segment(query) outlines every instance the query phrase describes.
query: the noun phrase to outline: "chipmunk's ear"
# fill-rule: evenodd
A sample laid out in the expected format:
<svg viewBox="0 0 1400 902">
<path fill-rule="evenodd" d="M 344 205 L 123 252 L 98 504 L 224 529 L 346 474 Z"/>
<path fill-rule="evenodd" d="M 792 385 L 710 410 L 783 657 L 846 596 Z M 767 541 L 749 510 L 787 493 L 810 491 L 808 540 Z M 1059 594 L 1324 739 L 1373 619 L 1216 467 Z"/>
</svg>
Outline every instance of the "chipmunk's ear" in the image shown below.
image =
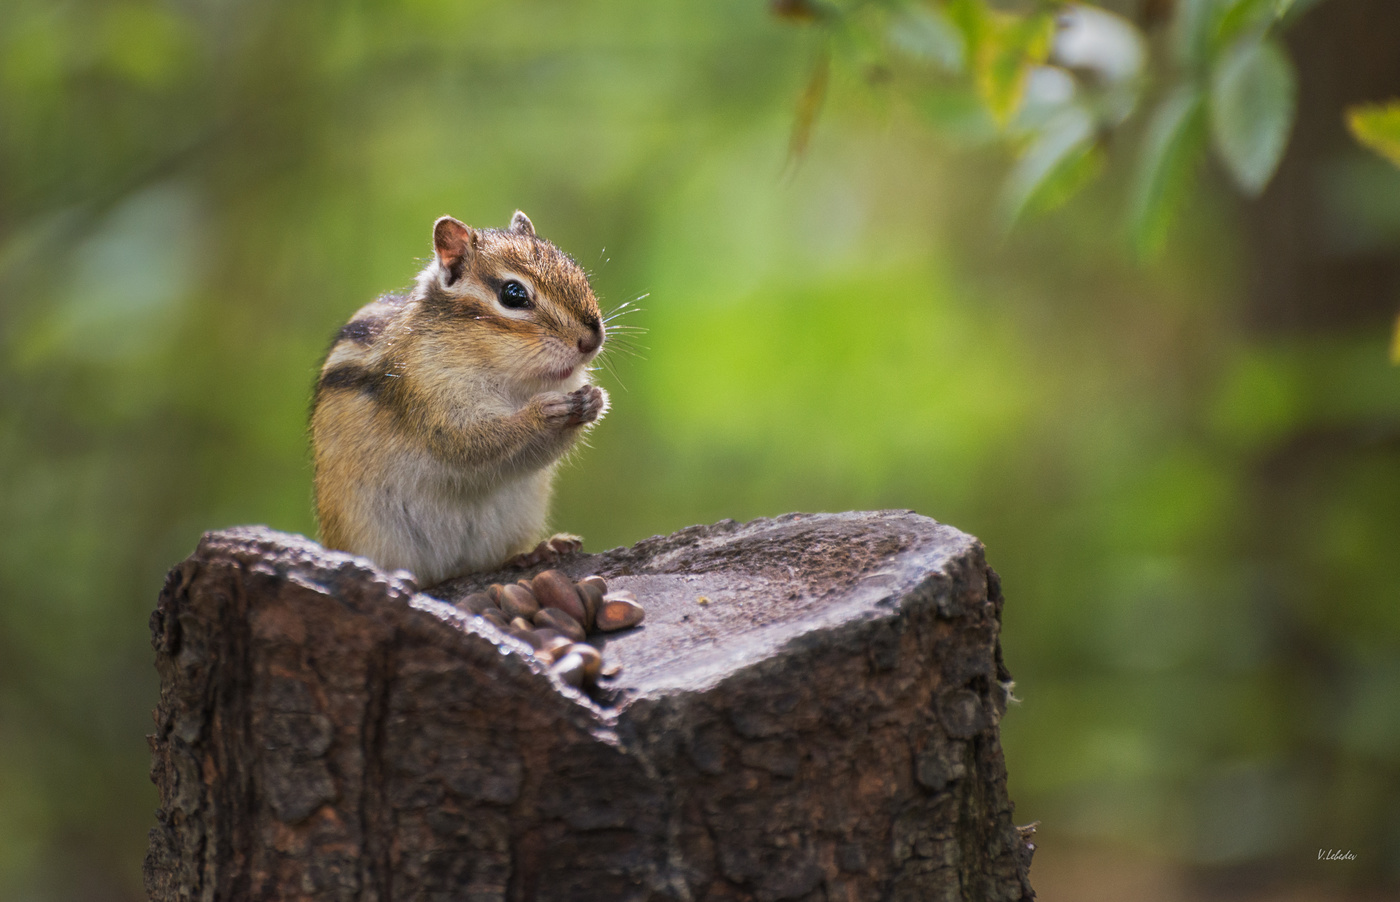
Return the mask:
<svg viewBox="0 0 1400 902">
<path fill-rule="evenodd" d="M 477 245 L 477 235 L 475 231 L 451 216 L 443 216 L 435 222 L 433 234 L 436 257 L 444 272 L 446 285 L 451 285 L 460 279 Z"/>
<path fill-rule="evenodd" d="M 513 233 L 520 234 L 530 237 L 535 237 L 535 231 L 532 222 L 524 212 L 520 210 L 516 210 L 513 216 L 508 230 Z"/>
</svg>

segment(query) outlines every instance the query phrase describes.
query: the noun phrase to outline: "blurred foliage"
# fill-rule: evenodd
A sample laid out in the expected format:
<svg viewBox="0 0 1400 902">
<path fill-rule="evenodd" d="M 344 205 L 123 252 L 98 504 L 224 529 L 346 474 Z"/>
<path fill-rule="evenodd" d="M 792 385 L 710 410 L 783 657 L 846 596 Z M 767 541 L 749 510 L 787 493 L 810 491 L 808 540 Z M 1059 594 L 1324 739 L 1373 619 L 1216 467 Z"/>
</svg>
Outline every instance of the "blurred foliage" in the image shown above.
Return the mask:
<svg viewBox="0 0 1400 902">
<path fill-rule="evenodd" d="M 1003 722 L 1018 821 L 1042 820 L 1041 857 L 1077 839 L 1144 844 L 1193 867 L 1270 867 L 1327 882 L 1396 880 L 1400 728 L 1400 482 L 1397 466 L 1400 394 L 1374 327 L 1260 334 L 1240 326 L 1248 264 L 1240 216 L 1222 191 L 1187 191 L 1210 145 L 1237 184 L 1262 185 L 1275 165 L 1294 77 L 1276 38 L 1309 4 L 1179 3 L 1201 19 L 1172 19 L 1168 76 L 1147 80 L 1146 48 L 1078 64 L 1046 7 L 992 9 L 970 0 L 928 5 L 774 6 L 815 22 L 796 32 L 757 0 L 671 5 L 647 3 L 120 0 L 8 0 L 0 9 L 0 478 L 9 513 L 0 531 L 0 900 L 140 899 L 139 865 L 154 804 L 143 738 L 157 691 L 145 623 L 164 575 L 208 529 L 249 522 L 312 533 L 305 413 L 317 363 L 334 328 L 371 296 L 407 284 L 426 257 L 436 215 L 501 226 L 517 206 L 590 270 L 606 307 L 636 302 L 644 336 L 613 344 L 603 373 L 616 407 L 560 481 L 555 522 L 601 548 L 696 523 L 801 510 L 912 507 L 981 536 L 1008 589 L 1004 644 L 1023 702 Z M 1347 156 L 1317 175 L 1334 253 L 1393 253 L 1400 243 L 1400 170 Z M 1129 196 L 1138 245 L 1158 251 L 1148 268 L 1122 253 L 1116 206 Z M 1083 7 L 1084 28 L 1136 35 L 1123 16 Z M 919 80 L 907 103 L 868 89 L 872 67 L 890 81 Z M 808 112 L 800 163 L 786 163 L 796 97 Z M 1315 848 L 1353 847 L 1357 867 L 1314 866 Z M 1021 151 L 1004 183 L 1000 135 Z"/>
<path fill-rule="evenodd" d="M 1347 119 L 1349 128 L 1358 141 L 1380 154 L 1397 166 L 1400 166 L 1400 101 L 1393 101 L 1384 105 L 1357 105 L 1349 109 Z M 1391 344 L 1390 353 L 1392 363 L 1400 365 L 1400 317 L 1397 318 Z"/>
<path fill-rule="evenodd" d="M 1277 34 L 1322 0 L 1176 0 L 1140 3 L 1123 0 L 1096 5 L 1060 0 L 997 3 L 992 0 L 783 0 L 772 5 L 779 18 L 819 27 L 847 60 L 876 82 L 902 76 L 901 84 L 920 98 L 934 128 L 946 135 L 1010 145 L 1018 158 L 1004 182 L 999 208 L 1005 226 L 1066 203 L 1104 169 L 1103 157 L 1141 108 L 1152 106 L 1139 146 L 1127 217 L 1130 243 L 1144 259 L 1158 255 L 1210 146 L 1240 192 L 1255 197 L 1269 184 L 1283 157 L 1296 113 L 1296 74 Z M 1356 139 L 1400 164 L 1400 112 L 1392 108 L 1357 107 L 1347 117 Z M 817 120 L 822 94 L 809 88 L 799 105 L 791 148 L 800 155 Z M 830 62 L 823 52 L 814 70 L 810 86 L 826 85 Z M 1400 365 L 1400 320 L 1396 317 L 1391 360 Z M 1114 6 L 1135 9 L 1137 21 L 1109 9 Z"/>
<path fill-rule="evenodd" d="M 1144 256 L 1158 253 L 1207 146 L 1205 124 L 1217 156 L 1240 190 L 1255 196 L 1267 185 L 1282 157 L 1293 122 L 1296 90 L 1293 68 L 1276 35 L 1319 0 L 1182 0 L 1170 3 L 1111 2 L 1098 5 L 1055 0 L 1000 4 L 991 0 L 847 0 L 835 4 L 792 0 L 774 5 L 779 17 L 818 25 L 851 62 L 880 80 L 901 74 L 912 91 L 922 95 L 934 127 L 951 134 L 967 133 L 968 104 L 946 102 L 953 95 L 974 96 L 992 127 L 981 129 L 981 140 L 1008 142 L 1020 156 L 1005 185 L 1002 209 L 1008 225 L 1028 213 L 1055 207 L 1084 187 L 1116 132 L 1146 107 L 1151 124 L 1140 146 L 1130 217 L 1133 242 Z M 1136 9 L 1138 22 L 1109 8 L 1115 6 Z M 802 116 L 798 129 L 809 128 L 810 116 Z"/>
<path fill-rule="evenodd" d="M 1359 105 L 1348 110 L 1348 124 L 1352 132 L 1360 142 L 1384 156 L 1396 165 L 1400 167 L 1400 100 L 1383 105 Z"/>
</svg>

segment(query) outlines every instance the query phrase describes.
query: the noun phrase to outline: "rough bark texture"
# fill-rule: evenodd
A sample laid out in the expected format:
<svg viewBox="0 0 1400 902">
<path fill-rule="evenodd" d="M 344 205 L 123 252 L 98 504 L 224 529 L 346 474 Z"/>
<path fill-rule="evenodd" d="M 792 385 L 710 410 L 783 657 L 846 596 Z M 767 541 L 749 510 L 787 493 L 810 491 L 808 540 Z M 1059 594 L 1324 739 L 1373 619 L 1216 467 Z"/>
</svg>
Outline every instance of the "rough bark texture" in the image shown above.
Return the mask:
<svg viewBox="0 0 1400 902">
<path fill-rule="evenodd" d="M 161 805 L 145 868 L 151 899 L 473 900 L 1017 900 L 1034 898 L 1027 879 L 1031 847 L 1014 827 L 997 727 L 1007 695 L 998 642 L 1001 591 L 976 539 L 911 512 L 790 516 L 693 528 L 599 555 L 579 555 L 559 567 L 574 577 L 596 572 L 635 592 L 649 612 L 643 626 L 605 640 L 604 658 L 625 665 L 622 674 L 594 699 L 562 686 L 514 640 L 446 603 L 494 579 L 490 575 L 443 584 L 426 594 L 359 559 L 259 527 L 212 533 L 170 575 L 151 623 L 162 687 L 152 745 Z"/>
</svg>

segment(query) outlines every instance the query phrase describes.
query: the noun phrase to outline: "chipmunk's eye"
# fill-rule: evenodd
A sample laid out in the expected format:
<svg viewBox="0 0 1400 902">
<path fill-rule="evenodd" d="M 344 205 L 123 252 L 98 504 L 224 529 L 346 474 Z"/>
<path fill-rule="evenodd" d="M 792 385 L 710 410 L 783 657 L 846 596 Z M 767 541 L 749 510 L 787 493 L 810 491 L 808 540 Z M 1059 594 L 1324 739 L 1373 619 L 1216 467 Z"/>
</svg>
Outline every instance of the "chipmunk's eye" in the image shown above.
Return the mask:
<svg viewBox="0 0 1400 902">
<path fill-rule="evenodd" d="M 528 290 L 519 281 L 511 280 L 504 283 L 500 288 L 499 297 L 501 304 L 508 309 L 527 309 L 533 306 Z"/>
</svg>

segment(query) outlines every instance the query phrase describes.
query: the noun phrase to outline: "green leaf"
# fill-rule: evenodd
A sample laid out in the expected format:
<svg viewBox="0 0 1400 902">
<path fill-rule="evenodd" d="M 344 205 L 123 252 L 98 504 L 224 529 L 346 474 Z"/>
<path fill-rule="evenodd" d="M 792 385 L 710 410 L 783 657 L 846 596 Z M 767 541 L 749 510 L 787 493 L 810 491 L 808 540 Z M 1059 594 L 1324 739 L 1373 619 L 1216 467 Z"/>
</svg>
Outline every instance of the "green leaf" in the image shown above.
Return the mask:
<svg viewBox="0 0 1400 902">
<path fill-rule="evenodd" d="M 1394 100 L 1386 104 L 1372 104 L 1356 105 L 1348 108 L 1346 115 L 1348 127 L 1358 142 L 1385 157 L 1396 166 L 1400 166 L 1400 100 Z"/>
<path fill-rule="evenodd" d="M 1202 68 L 1209 57 L 1209 45 L 1221 12 L 1220 0 L 1179 0 L 1172 28 L 1173 48 L 1178 62 L 1189 70 Z"/>
<path fill-rule="evenodd" d="M 1047 59 L 1053 40 L 1055 27 L 1053 18 L 1048 15 L 1038 14 L 1022 17 L 989 11 L 983 25 L 981 40 L 972 49 L 975 80 L 980 94 L 989 111 L 1000 126 L 1004 127 L 1020 107 L 1030 70 Z"/>
<path fill-rule="evenodd" d="M 1400 366 L 1400 317 L 1397 317 L 1394 333 L 1392 339 L 1390 351 L 1390 359 L 1393 365 Z"/>
<path fill-rule="evenodd" d="M 888 38 L 892 46 L 910 57 L 928 62 L 952 74 L 960 74 L 964 68 L 966 55 L 963 36 L 941 9 L 917 6 L 906 9 L 893 18 L 888 29 Z"/>
<path fill-rule="evenodd" d="M 1218 54 L 1221 49 L 1246 38 L 1258 40 L 1277 19 L 1276 0 L 1229 0 L 1223 7 L 1212 36 L 1212 52 Z"/>
<path fill-rule="evenodd" d="M 979 42 L 988 12 L 982 0 L 948 0 L 943 11 L 952 25 L 962 33 L 966 47 L 973 47 Z"/>
<path fill-rule="evenodd" d="M 1211 83 L 1210 110 L 1211 131 L 1215 148 L 1237 185 L 1248 194 L 1257 195 L 1265 187 L 1280 163 L 1295 118 L 1296 82 L 1292 65 L 1278 44 L 1271 40 L 1247 40 L 1232 48 L 1216 69 Z"/>
<path fill-rule="evenodd" d="M 1153 256 L 1159 251 L 1169 230 L 1171 222 L 1190 188 L 1206 142 L 1206 120 L 1204 99 L 1199 89 L 1192 85 L 1183 85 L 1159 105 L 1150 122 L 1135 177 L 1131 219 L 1133 241 L 1138 254 L 1145 258 Z"/>
<path fill-rule="evenodd" d="M 1082 108 L 1074 107 L 1059 114 L 1048 122 L 1012 170 L 1002 192 L 1001 213 L 1004 224 L 1009 227 L 1027 213 L 1044 212 L 1064 202 L 1097 171 L 1096 136 L 1093 117 Z"/>
<path fill-rule="evenodd" d="M 945 9 L 949 22 L 962 33 L 974 85 L 984 105 L 999 127 L 1005 127 L 1020 107 L 1029 73 L 1032 68 L 1045 62 L 1049 54 L 1055 33 L 1054 16 L 1043 12 L 1023 16 L 991 9 L 978 0 L 950 0 Z"/>
<path fill-rule="evenodd" d="M 1222 49 L 1245 37 L 1261 38 L 1279 16 L 1279 0 L 1179 0 L 1174 23 L 1174 50 L 1179 63 L 1192 72 L 1205 72 L 1219 59 Z"/>
</svg>

